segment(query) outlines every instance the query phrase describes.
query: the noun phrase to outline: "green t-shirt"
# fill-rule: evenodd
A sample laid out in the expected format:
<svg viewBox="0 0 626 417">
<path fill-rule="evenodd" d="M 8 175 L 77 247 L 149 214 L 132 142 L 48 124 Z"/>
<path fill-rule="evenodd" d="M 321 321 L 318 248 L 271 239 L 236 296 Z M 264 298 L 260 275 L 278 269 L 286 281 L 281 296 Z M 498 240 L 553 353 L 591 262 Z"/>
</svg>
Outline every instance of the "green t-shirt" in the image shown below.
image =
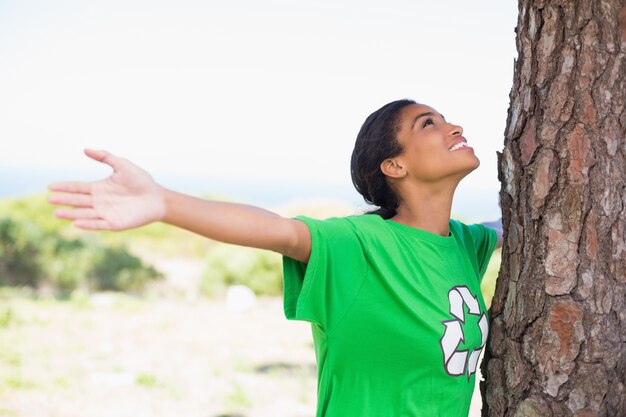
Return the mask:
<svg viewBox="0 0 626 417">
<path fill-rule="evenodd" d="M 446 237 L 383 219 L 376 214 L 321 220 L 298 217 L 308 225 L 312 240 L 311 256 L 307 265 L 284 256 L 284 306 L 287 319 L 311 321 L 318 368 L 318 417 L 467 417 L 474 385 L 478 357 L 487 339 L 486 310 L 479 285 L 497 241 L 496 231 L 479 224 L 469 225 L 450 219 L 450 236 Z"/>
</svg>

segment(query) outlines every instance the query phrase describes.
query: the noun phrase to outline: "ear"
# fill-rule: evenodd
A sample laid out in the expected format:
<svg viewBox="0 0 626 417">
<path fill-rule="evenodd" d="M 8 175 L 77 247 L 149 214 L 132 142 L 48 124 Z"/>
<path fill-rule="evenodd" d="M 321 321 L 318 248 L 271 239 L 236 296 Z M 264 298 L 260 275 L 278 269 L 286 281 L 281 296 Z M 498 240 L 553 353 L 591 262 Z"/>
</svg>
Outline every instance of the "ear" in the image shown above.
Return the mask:
<svg viewBox="0 0 626 417">
<path fill-rule="evenodd" d="M 381 163 L 380 168 L 383 174 L 388 177 L 396 179 L 404 178 L 408 174 L 404 167 L 399 160 L 395 159 L 386 159 Z"/>
</svg>

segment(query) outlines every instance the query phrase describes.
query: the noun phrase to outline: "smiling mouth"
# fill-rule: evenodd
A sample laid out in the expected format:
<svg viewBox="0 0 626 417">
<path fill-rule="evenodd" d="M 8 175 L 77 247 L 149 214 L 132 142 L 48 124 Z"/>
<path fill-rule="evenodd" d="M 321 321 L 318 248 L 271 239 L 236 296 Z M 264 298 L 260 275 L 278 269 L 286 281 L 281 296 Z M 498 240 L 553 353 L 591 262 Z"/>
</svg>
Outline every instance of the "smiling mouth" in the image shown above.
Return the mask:
<svg viewBox="0 0 626 417">
<path fill-rule="evenodd" d="M 450 152 L 452 152 L 462 148 L 469 148 L 469 147 L 466 141 L 461 141 L 463 142 L 460 142 L 450 148 L 449 149 Z"/>
</svg>

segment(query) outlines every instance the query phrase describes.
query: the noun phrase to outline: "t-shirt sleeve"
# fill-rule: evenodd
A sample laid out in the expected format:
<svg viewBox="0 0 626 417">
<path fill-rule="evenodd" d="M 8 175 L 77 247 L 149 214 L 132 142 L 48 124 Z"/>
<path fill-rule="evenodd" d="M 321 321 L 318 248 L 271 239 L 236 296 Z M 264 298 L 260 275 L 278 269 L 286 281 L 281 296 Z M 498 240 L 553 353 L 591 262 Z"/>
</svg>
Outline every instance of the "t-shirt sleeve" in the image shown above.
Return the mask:
<svg viewBox="0 0 626 417">
<path fill-rule="evenodd" d="M 468 229 L 472 238 L 473 243 L 476 255 L 479 277 L 481 281 L 485 273 L 491 257 L 495 249 L 497 242 L 497 233 L 494 229 L 487 227 L 482 224 L 477 223 L 468 226 Z"/>
<path fill-rule="evenodd" d="M 333 218 L 325 220 L 318 220 L 302 216 L 296 218 L 306 223 L 311 235 L 311 251 L 309 261 L 305 264 L 288 257 L 283 257 L 284 289 L 284 311 L 288 319 L 308 321 L 321 326 L 327 331 L 341 320 L 354 299 L 363 280 L 366 268 L 364 253 L 353 223 L 344 218 Z"/>
</svg>

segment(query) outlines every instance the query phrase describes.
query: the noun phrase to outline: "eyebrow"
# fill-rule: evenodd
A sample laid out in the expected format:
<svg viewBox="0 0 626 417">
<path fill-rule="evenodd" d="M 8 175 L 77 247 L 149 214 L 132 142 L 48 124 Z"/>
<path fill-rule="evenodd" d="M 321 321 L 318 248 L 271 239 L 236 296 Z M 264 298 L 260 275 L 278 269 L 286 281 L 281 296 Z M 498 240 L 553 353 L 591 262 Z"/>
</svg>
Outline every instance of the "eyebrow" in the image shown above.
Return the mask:
<svg viewBox="0 0 626 417">
<path fill-rule="evenodd" d="M 430 116 L 434 116 L 436 115 L 432 112 L 428 112 L 417 115 L 414 119 L 411 129 L 413 129 L 416 123 L 420 118 Z M 445 122 L 445 118 L 443 115 L 439 114 L 439 115 Z"/>
</svg>

